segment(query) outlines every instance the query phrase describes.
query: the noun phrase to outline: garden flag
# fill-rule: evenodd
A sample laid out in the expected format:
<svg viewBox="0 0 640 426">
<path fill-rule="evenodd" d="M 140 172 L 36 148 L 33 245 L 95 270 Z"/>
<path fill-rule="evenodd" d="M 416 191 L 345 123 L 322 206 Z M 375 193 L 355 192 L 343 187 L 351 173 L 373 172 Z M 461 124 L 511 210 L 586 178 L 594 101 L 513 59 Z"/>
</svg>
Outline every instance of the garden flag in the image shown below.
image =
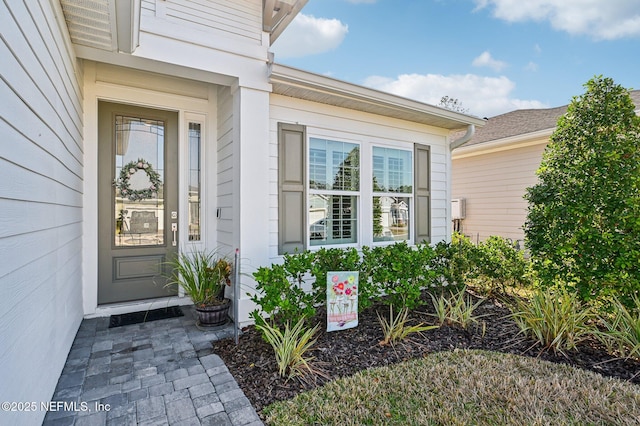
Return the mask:
<svg viewBox="0 0 640 426">
<path fill-rule="evenodd" d="M 358 326 L 358 319 L 357 315 L 358 309 L 358 271 L 343 271 L 339 272 L 327 272 L 327 332 L 341 330 L 352 328 Z"/>
</svg>

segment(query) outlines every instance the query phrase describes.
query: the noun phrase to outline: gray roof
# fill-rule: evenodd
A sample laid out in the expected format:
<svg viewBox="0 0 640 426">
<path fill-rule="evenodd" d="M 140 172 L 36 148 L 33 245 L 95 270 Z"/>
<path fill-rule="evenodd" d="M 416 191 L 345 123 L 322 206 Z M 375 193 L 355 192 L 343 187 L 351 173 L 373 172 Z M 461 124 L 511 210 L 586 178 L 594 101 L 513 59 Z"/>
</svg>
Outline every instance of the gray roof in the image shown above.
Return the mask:
<svg viewBox="0 0 640 426">
<path fill-rule="evenodd" d="M 488 119 L 484 127 L 477 129 L 472 139 L 465 146 L 470 146 L 515 136 L 522 135 L 555 128 L 558 120 L 567 110 L 568 105 L 546 109 L 527 109 L 517 110 L 493 117 Z M 640 90 L 630 91 L 631 98 L 639 111 L 640 109 Z"/>
</svg>

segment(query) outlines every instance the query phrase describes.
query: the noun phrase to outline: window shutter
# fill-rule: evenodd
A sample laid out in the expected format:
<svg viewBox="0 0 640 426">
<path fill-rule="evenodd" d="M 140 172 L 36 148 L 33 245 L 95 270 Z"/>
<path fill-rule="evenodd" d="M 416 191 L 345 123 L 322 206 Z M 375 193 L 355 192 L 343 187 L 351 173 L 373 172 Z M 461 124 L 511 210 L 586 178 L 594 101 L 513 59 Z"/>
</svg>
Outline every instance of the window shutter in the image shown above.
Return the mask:
<svg viewBox="0 0 640 426">
<path fill-rule="evenodd" d="M 278 254 L 291 253 L 304 250 L 306 238 L 305 190 L 306 186 L 306 135 L 304 126 L 278 123 L 278 186 L 279 190 L 278 199 Z"/>
<path fill-rule="evenodd" d="M 430 186 L 430 150 L 429 146 L 416 144 L 414 147 L 414 172 L 415 222 L 415 243 L 430 242 L 431 238 L 431 219 Z"/>
</svg>

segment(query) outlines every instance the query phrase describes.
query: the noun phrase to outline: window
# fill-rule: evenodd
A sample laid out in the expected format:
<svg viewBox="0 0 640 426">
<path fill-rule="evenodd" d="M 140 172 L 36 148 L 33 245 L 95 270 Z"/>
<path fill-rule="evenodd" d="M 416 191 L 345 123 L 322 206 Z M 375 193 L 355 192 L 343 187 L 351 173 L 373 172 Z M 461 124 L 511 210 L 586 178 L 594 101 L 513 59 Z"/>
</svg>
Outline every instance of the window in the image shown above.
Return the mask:
<svg viewBox="0 0 640 426">
<path fill-rule="evenodd" d="M 372 188 L 373 192 L 372 203 L 372 230 L 374 242 L 393 241 L 406 241 L 410 239 L 410 228 L 413 193 L 413 187 L 412 152 L 398 149 L 378 147 L 374 146 L 372 150 Z"/>
<path fill-rule="evenodd" d="M 188 131 L 189 157 L 188 199 L 188 214 L 189 222 L 188 226 L 189 236 L 189 241 L 201 241 L 201 229 L 200 227 L 201 213 L 201 124 L 190 122 Z"/>
<path fill-rule="evenodd" d="M 358 144 L 315 138 L 311 138 L 309 142 L 309 191 L 308 210 L 309 226 L 309 242 L 311 246 L 343 244 L 352 244 L 358 242 L 358 206 L 360 187 L 360 150 Z"/>
<path fill-rule="evenodd" d="M 301 124 L 278 123 L 278 254 L 284 254 L 322 246 L 383 244 L 396 241 L 431 242 L 431 162 L 430 147 L 424 144 L 401 142 L 382 146 L 364 138 L 359 143 L 325 139 L 319 136 L 307 136 L 307 128 Z"/>
</svg>

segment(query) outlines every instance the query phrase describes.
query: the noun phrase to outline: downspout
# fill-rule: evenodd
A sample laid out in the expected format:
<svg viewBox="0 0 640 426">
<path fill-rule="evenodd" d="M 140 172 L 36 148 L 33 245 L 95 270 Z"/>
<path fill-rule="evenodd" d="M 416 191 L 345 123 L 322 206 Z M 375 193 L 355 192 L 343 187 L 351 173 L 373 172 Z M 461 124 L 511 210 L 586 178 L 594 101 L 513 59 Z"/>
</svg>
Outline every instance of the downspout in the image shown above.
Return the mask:
<svg viewBox="0 0 640 426">
<path fill-rule="evenodd" d="M 467 125 L 467 130 L 465 134 L 460 138 L 452 142 L 449 146 L 450 151 L 453 151 L 455 149 L 460 147 L 470 141 L 470 140 L 473 136 L 475 133 L 475 125 L 471 124 Z"/>
</svg>

